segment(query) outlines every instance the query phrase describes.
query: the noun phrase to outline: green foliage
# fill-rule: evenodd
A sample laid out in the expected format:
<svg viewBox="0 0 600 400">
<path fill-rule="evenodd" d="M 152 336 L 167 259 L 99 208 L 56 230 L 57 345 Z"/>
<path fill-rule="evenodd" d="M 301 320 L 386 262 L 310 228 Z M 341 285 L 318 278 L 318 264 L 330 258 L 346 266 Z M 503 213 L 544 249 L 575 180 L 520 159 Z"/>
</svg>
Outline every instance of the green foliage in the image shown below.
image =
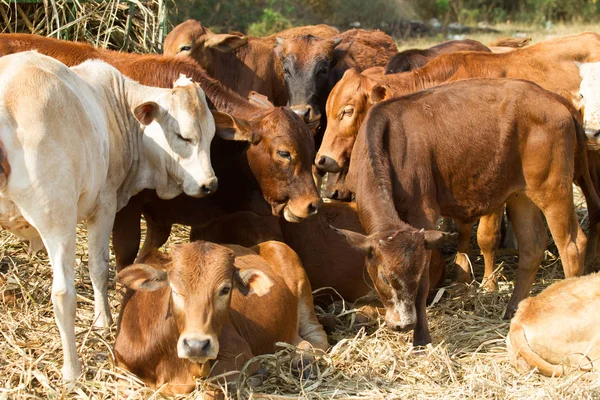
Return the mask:
<svg viewBox="0 0 600 400">
<path fill-rule="evenodd" d="M 292 23 L 280 13 L 269 8 L 265 8 L 259 21 L 251 24 L 248 29 L 248 34 L 252 36 L 268 36 L 275 33 L 292 27 Z"/>
</svg>

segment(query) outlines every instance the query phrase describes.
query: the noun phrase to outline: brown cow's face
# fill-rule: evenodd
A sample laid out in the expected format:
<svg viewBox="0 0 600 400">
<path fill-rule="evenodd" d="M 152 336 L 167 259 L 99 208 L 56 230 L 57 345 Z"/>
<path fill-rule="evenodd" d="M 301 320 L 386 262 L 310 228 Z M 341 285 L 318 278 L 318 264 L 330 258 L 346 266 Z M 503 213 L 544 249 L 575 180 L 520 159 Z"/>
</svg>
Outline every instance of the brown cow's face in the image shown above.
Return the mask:
<svg viewBox="0 0 600 400">
<path fill-rule="evenodd" d="M 240 34 L 215 34 L 207 28 L 203 27 L 200 21 L 192 20 L 187 20 L 174 28 L 165 39 L 163 53 L 167 56 L 190 57 L 194 58 L 203 68 L 210 69 L 212 62 L 212 52 L 216 51 L 225 53 L 233 51 L 247 43 L 247 38 Z"/>
<path fill-rule="evenodd" d="M 237 288 L 245 295 L 256 294 L 260 296 L 268 293 L 273 283 L 262 271 L 251 269 L 240 270 L 234 267 L 234 255 L 230 249 L 213 243 L 200 241 L 177 246 L 172 252 L 172 263 L 162 270 L 143 264 L 136 264 L 126 268 L 116 278 L 130 289 L 141 291 L 152 291 L 169 286 L 170 290 L 170 308 L 178 330 L 177 354 L 179 358 L 188 359 L 193 362 L 203 363 L 216 358 L 219 351 L 219 336 L 224 325 L 227 321 L 232 289 Z"/>
<path fill-rule="evenodd" d="M 311 129 L 317 129 L 321 116 L 321 109 L 324 105 L 327 94 L 333 85 L 335 78 L 333 69 L 334 61 L 334 49 L 341 42 L 342 38 L 323 39 L 310 35 L 305 35 L 290 39 L 277 38 L 277 44 L 274 51 L 281 59 L 287 93 L 289 98 L 288 103 L 297 114 L 301 116 Z"/>
<path fill-rule="evenodd" d="M 365 253 L 367 270 L 386 309 L 386 325 L 391 329 L 401 331 L 413 330 L 417 322 L 416 301 L 419 284 L 422 278 L 429 260 L 428 250 L 436 247 L 440 247 L 455 236 L 438 231 L 424 231 L 411 228 L 406 229 L 382 232 L 377 232 L 369 236 L 346 230 L 336 230 L 344 235 L 351 244 Z"/>
<path fill-rule="evenodd" d="M 251 121 L 244 121 L 227 115 L 222 119 L 218 113 L 213 113 L 217 126 L 217 134 L 226 139 L 239 140 L 247 140 L 249 144 L 246 155 L 251 170 L 261 188 L 264 199 L 271 205 L 273 215 L 283 215 L 288 222 L 298 222 L 316 213 L 322 204 L 320 196 L 313 179 L 311 170 L 314 153 L 314 142 L 308 127 L 290 109 L 278 107 L 267 110 L 261 117 Z M 230 129 L 224 129 L 230 120 Z"/>
<path fill-rule="evenodd" d="M 353 70 L 348 70 L 340 81 L 335 85 L 328 98 L 326 107 L 327 119 L 327 126 L 321 146 L 315 159 L 315 164 L 320 170 L 328 172 L 338 172 L 348 166 L 353 146 L 360 127 L 368 111 L 373 104 L 381 100 L 381 87 L 372 79 Z"/>
</svg>

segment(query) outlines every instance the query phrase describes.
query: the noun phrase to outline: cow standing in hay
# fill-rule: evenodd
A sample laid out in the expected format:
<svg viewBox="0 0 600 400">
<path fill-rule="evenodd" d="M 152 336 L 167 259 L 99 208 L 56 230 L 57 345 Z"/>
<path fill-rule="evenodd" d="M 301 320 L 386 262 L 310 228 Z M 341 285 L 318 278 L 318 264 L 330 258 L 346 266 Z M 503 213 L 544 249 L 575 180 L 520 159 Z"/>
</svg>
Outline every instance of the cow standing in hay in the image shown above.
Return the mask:
<svg viewBox="0 0 600 400">
<path fill-rule="evenodd" d="M 128 288 L 123 301 L 115 347 L 117 365 L 134 373 L 154 388 L 167 384 L 165 393 L 187 393 L 195 389 L 195 378 L 218 375 L 225 372 L 240 370 L 252 356 L 274 352 L 276 342 L 288 342 L 304 350 L 314 348 L 326 350 L 328 346 L 327 337 L 315 314 L 310 284 L 298 256 L 285 244 L 274 241 L 265 242 L 251 248 L 234 245 L 225 246 L 203 241 L 177 246 L 168 257 L 156 252 L 120 272 L 116 278 Z M 249 372 L 256 372 L 256 366 L 250 366 Z"/>
<path fill-rule="evenodd" d="M 425 307 L 428 288 L 429 249 L 441 245 L 446 234 L 433 230 L 440 214 L 468 224 L 508 204 L 519 245 L 519 263 L 515 288 L 505 315 L 512 316 L 520 300 L 527 297 L 546 249 L 548 238 L 540 209 L 545 216 L 558 249 L 566 276 L 573 277 L 582 274 L 586 239 L 574 212 L 572 181 L 576 170 L 581 171 L 588 189 L 592 185 L 585 155 L 585 136 L 576 109 L 563 98 L 528 81 L 516 80 L 474 79 L 452 83 L 384 102 L 373 107 L 362 126 L 352 153 L 348 181 L 356 196 L 360 220 L 369 236 L 344 231 L 349 240 L 367 254 L 367 269 L 386 308 L 386 324 L 392 329 L 406 331 L 414 329 L 414 345 L 424 345 L 431 341 L 427 324 Z M 600 206 L 597 194 L 593 199 Z"/>
<path fill-rule="evenodd" d="M 35 248 L 46 247 L 53 270 L 52 301 L 64 351 L 63 379 L 75 380 L 81 371 L 75 340 L 76 295 L 74 281 L 74 271 L 77 221 L 88 220 L 89 268 L 95 299 L 95 327 L 109 327 L 112 322 L 107 296 L 110 234 L 116 212 L 127 204 L 130 197 L 146 188 L 153 188 L 162 198 L 173 198 L 182 192 L 197 197 L 208 195 L 217 190 L 217 181 L 210 163 L 210 144 L 215 132 L 215 124 L 202 90 L 186 78 L 180 78 L 172 90 L 147 87 L 130 80 L 109 65 L 99 61 L 91 61 L 70 69 L 52 58 L 33 52 L 25 52 L 0 58 L 0 138 L 2 145 L 2 169 L 0 195 L 0 225 L 30 242 Z"/>
</svg>

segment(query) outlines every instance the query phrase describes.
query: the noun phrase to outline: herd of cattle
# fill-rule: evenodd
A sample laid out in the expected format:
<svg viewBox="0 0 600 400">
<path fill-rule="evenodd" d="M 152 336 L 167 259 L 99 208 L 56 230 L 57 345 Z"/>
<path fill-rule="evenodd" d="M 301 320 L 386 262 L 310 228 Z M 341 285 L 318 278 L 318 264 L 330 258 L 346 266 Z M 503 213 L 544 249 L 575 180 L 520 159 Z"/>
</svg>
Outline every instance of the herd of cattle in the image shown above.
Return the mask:
<svg viewBox="0 0 600 400">
<path fill-rule="evenodd" d="M 326 25 L 298 27 L 259 39 L 238 33 L 216 34 L 192 19 L 177 26 L 166 38 L 163 55 L 141 55 L 106 50 L 83 44 L 24 34 L 0 34 L 0 226 L 29 241 L 32 250 L 47 249 L 53 271 L 52 300 L 64 351 L 63 379 L 75 380 L 81 371 L 75 340 L 76 295 L 74 281 L 76 223 L 88 221 L 89 270 L 95 299 L 95 326 L 105 328 L 113 324 L 107 297 L 111 230 L 119 282 L 127 288 L 121 307 L 115 349 L 116 363 L 154 387 L 165 385 L 168 393 L 187 393 L 195 387 L 195 378 L 237 370 L 254 355 L 273 352 L 275 342 L 284 341 L 302 348 L 328 349 L 327 337 L 314 312 L 313 288 L 331 288 L 351 303 L 377 289 L 389 329 L 414 332 L 414 346 L 431 343 L 426 314 L 427 294 L 445 280 L 445 263 L 437 249 L 458 239 L 457 282 L 471 282 L 469 259 L 472 224 L 479 219 L 477 238 L 484 257 L 486 289 L 496 290 L 494 258 L 505 208 L 518 241 L 519 259 L 515 288 L 504 316 L 513 320 L 507 341 L 513 365 L 554 376 L 600 356 L 594 317 L 600 289 L 597 275 L 561 281 L 534 299 L 527 299 L 548 243 L 544 216 L 558 249 L 567 279 L 593 270 L 600 231 L 600 94 L 600 34 L 584 33 L 528 45 L 528 40 L 504 39 L 488 46 L 472 40 L 449 41 L 425 50 L 398 51 L 393 40 L 381 32 L 355 29 L 342 33 Z M 191 225 L 190 243 L 174 247 L 168 255 L 155 251 L 167 241 L 173 223 Z M 577 220 L 573 202 L 573 182 L 581 186 L 589 210 L 590 234 L 586 237 Z M 440 216 L 454 219 L 458 234 L 435 230 Z M 323 203 L 319 189 L 323 175 L 328 173 L 324 195 L 339 202 Z M 147 235 L 138 255 L 142 214 L 147 222 Z"/>
</svg>

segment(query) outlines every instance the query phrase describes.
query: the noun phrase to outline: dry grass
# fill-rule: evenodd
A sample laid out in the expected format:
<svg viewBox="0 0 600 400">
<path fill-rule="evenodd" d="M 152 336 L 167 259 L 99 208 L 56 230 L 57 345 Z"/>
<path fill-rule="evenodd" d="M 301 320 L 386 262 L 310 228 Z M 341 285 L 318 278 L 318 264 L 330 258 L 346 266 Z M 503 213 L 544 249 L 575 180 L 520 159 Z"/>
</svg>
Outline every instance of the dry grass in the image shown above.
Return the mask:
<svg viewBox="0 0 600 400">
<path fill-rule="evenodd" d="M 0 33 L 30 33 L 76 41 L 86 41 L 100 47 L 146 53 L 160 51 L 165 34 L 167 7 L 173 7 L 174 0 L 133 0 L 129 1 L 113 0 L 90 1 L 86 0 L 41 0 L 36 4 L 18 3 L 11 0 L 0 0 Z"/>
<path fill-rule="evenodd" d="M 501 318 L 512 289 L 517 257 L 515 250 L 501 250 L 498 256 L 500 292 L 488 293 L 478 288 L 477 281 L 468 287 L 445 287 L 442 299 L 429 309 L 429 322 L 434 344 L 420 351 L 410 348 L 410 334 L 393 333 L 384 327 L 382 317 L 364 326 L 355 325 L 355 314 L 350 310 L 339 311 L 335 317 L 337 328 L 329 337 L 331 348 L 327 354 L 319 356 L 315 368 L 315 378 L 303 381 L 295 377 L 290 366 L 295 350 L 285 345 L 277 354 L 258 357 L 270 375 L 260 387 L 249 388 L 244 377 L 229 389 L 228 398 L 280 399 L 295 398 L 335 398 L 502 399 L 509 398 L 528 399 L 595 399 L 600 398 L 600 382 L 591 380 L 584 374 L 576 374 L 560 379 L 545 378 L 536 374 L 520 374 L 509 365 L 504 341 L 509 324 Z M 112 346 L 114 342 L 115 326 L 109 333 L 91 329 L 93 315 L 92 292 L 87 270 L 85 227 L 79 226 L 75 285 L 78 291 L 77 340 L 80 355 L 85 365 L 83 378 L 71 385 L 60 382 L 61 346 L 53 315 L 50 294 L 52 276 L 47 257 L 43 254 L 28 256 L 26 246 L 6 232 L 1 233 L 1 258 L 0 271 L 5 282 L 0 288 L 1 331 L 3 336 L 0 340 L 0 398 L 116 398 L 143 399 L 161 396 L 145 387 L 133 377 L 115 367 Z M 532 293 L 536 293 L 562 276 L 562 266 L 549 250 Z M 120 297 L 113 285 L 109 292 L 113 316 L 116 321 Z M 171 243 L 186 241 L 188 230 L 178 227 L 172 236 Z M 482 257 L 476 257 L 473 262 L 476 278 L 482 275 Z M 199 381 L 199 388 L 188 398 L 197 398 L 208 383 Z M 586 218 L 584 209 L 579 217 Z M 451 263 L 453 256 L 449 255 L 447 261 Z"/>
</svg>

